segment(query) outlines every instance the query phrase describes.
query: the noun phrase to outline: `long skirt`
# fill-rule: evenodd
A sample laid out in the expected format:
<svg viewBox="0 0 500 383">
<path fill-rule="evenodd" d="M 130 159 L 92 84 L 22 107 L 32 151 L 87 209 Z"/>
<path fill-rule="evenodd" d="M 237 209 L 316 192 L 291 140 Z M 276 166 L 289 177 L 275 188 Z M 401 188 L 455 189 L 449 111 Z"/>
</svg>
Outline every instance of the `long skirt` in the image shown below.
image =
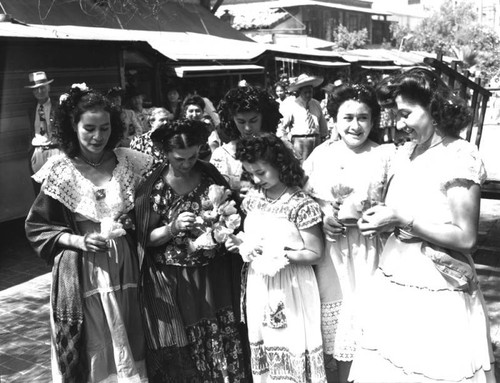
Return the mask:
<svg viewBox="0 0 500 383">
<path fill-rule="evenodd" d="M 422 252 L 422 242 L 405 243 L 392 235 L 385 246 L 379 267 L 360 305 L 361 336 L 350 374 L 350 379 L 357 382 L 490 382 L 493 375 L 491 370 L 492 356 L 488 322 L 484 307 L 484 300 L 476 280 L 470 290 L 458 289 L 438 271 L 432 260 Z"/>
<path fill-rule="evenodd" d="M 141 278 L 141 298 L 147 344 L 147 365 L 150 382 L 170 382 L 174 383 L 191 382 L 213 383 L 220 382 L 249 382 L 249 362 L 245 355 L 244 330 L 238 320 L 235 308 L 240 286 L 235 286 L 231 258 L 227 255 L 218 256 L 208 265 L 190 267 L 165 264 L 151 260 L 151 256 L 146 255 Z"/>
<path fill-rule="evenodd" d="M 139 276 L 138 262 L 135 253 L 131 250 L 125 236 L 110 241 L 111 247 L 110 251 L 97 253 L 89 252 L 83 252 L 82 260 L 83 306 L 85 347 L 88 375 L 88 382 L 104 382 L 108 383 L 117 382 L 147 382 L 145 360 L 145 342 L 138 300 L 137 287 Z M 54 333 L 55 327 L 51 314 L 52 344 L 51 350 L 52 361 L 53 382 L 61 382 L 61 377 L 56 357 Z"/>
<path fill-rule="evenodd" d="M 299 265 L 293 264 L 287 266 L 272 277 L 256 273 L 250 263 L 246 292 L 246 309 L 251 355 L 252 374 L 254 383 L 265 382 L 326 383 L 326 375 L 324 367 L 321 331 L 321 316 L 320 301 L 317 283 L 312 266 Z"/>
</svg>

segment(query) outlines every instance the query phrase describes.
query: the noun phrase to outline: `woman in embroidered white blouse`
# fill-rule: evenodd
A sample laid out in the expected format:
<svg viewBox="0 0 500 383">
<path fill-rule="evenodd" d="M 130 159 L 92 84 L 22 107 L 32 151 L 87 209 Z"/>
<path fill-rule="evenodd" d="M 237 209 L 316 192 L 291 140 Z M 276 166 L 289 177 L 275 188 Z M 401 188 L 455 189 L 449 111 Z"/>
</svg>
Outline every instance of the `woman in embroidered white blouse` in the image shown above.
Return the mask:
<svg viewBox="0 0 500 383">
<path fill-rule="evenodd" d="M 62 96 L 56 120 L 61 147 L 65 154 L 55 157 L 33 176 L 35 180 L 42 183 L 42 191 L 34 202 L 26 221 L 26 234 L 32 245 L 40 256 L 53 265 L 53 281 L 51 298 L 52 360 L 53 382 L 70 380 L 96 382 L 120 381 L 127 382 L 147 381 L 145 366 L 145 344 L 137 298 L 137 286 L 139 267 L 134 241 L 128 231 L 133 225 L 127 215 L 133 208 L 135 188 L 153 162 L 150 156 L 125 148 L 114 149 L 123 131 L 119 111 L 101 94 L 87 88 L 85 84 L 74 84 L 69 93 Z"/>
</svg>

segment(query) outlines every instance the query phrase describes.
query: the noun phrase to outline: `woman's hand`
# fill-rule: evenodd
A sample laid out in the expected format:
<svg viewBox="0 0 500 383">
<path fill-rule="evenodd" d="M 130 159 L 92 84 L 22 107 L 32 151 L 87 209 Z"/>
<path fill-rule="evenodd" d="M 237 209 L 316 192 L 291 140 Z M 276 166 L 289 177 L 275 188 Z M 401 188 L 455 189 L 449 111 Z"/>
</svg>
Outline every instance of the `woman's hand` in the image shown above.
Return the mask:
<svg viewBox="0 0 500 383">
<path fill-rule="evenodd" d="M 345 234 L 346 229 L 344 225 L 338 220 L 338 212 L 341 205 L 337 202 L 332 202 L 331 206 L 333 210 L 333 214 L 331 215 L 326 214 L 323 219 L 323 231 L 327 240 L 331 241 L 335 241 L 335 237 L 340 235 Z"/>
<path fill-rule="evenodd" d="M 369 236 L 385 231 L 393 231 L 396 226 L 400 225 L 401 218 L 395 210 L 385 205 L 377 205 L 364 212 L 362 216 L 358 221 L 358 226 L 362 234 L 362 235 Z"/>
<path fill-rule="evenodd" d="M 233 234 L 229 234 L 228 237 L 228 238 L 225 243 L 225 247 L 226 247 L 228 251 L 235 253 L 239 252 L 239 247 L 243 241 L 239 238 Z"/>
<path fill-rule="evenodd" d="M 81 244 L 80 248 L 84 251 L 95 252 L 107 252 L 110 248 L 108 242 L 101 234 L 97 233 L 89 233 L 81 237 Z"/>
<path fill-rule="evenodd" d="M 183 212 L 173 221 L 172 226 L 173 231 L 176 233 L 180 231 L 188 231 L 194 228 L 195 224 L 196 217 L 194 213 L 188 212 Z"/>
</svg>

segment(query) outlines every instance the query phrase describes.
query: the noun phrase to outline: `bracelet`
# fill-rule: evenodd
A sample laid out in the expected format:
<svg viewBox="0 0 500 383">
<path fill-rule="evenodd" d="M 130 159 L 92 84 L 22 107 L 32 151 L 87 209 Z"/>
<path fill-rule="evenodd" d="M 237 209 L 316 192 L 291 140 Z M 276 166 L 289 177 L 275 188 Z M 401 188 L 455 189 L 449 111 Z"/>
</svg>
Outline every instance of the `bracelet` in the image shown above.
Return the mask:
<svg viewBox="0 0 500 383">
<path fill-rule="evenodd" d="M 173 227 L 174 229 L 174 224 L 173 222 L 166 225 L 167 231 L 167 236 L 170 236 L 171 239 L 175 237 L 178 233 L 174 233 Z"/>
<path fill-rule="evenodd" d="M 410 221 L 402 227 L 400 229 L 408 233 L 411 233 L 413 229 L 414 223 L 415 218 L 413 216 Z"/>
</svg>

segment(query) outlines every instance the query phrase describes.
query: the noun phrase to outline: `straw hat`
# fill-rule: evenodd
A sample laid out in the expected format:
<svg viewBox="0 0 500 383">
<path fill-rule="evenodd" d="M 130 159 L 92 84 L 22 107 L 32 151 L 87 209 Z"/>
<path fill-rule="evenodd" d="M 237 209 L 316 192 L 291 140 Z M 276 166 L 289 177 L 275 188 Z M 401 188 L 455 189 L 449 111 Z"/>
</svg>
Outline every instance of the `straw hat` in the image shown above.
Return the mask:
<svg viewBox="0 0 500 383">
<path fill-rule="evenodd" d="M 47 85 L 53 82 L 54 81 L 53 79 L 49 80 L 48 80 L 45 72 L 41 71 L 37 72 L 29 73 L 29 77 L 30 85 L 25 86 L 25 88 L 30 88 L 32 89 L 37 88 L 41 86 Z"/>
<path fill-rule="evenodd" d="M 307 74 L 300 74 L 293 83 L 288 86 L 288 90 L 291 91 L 296 91 L 301 88 L 307 86 L 311 86 L 315 87 L 320 85 L 323 81 L 323 77 L 311 76 Z"/>
</svg>

